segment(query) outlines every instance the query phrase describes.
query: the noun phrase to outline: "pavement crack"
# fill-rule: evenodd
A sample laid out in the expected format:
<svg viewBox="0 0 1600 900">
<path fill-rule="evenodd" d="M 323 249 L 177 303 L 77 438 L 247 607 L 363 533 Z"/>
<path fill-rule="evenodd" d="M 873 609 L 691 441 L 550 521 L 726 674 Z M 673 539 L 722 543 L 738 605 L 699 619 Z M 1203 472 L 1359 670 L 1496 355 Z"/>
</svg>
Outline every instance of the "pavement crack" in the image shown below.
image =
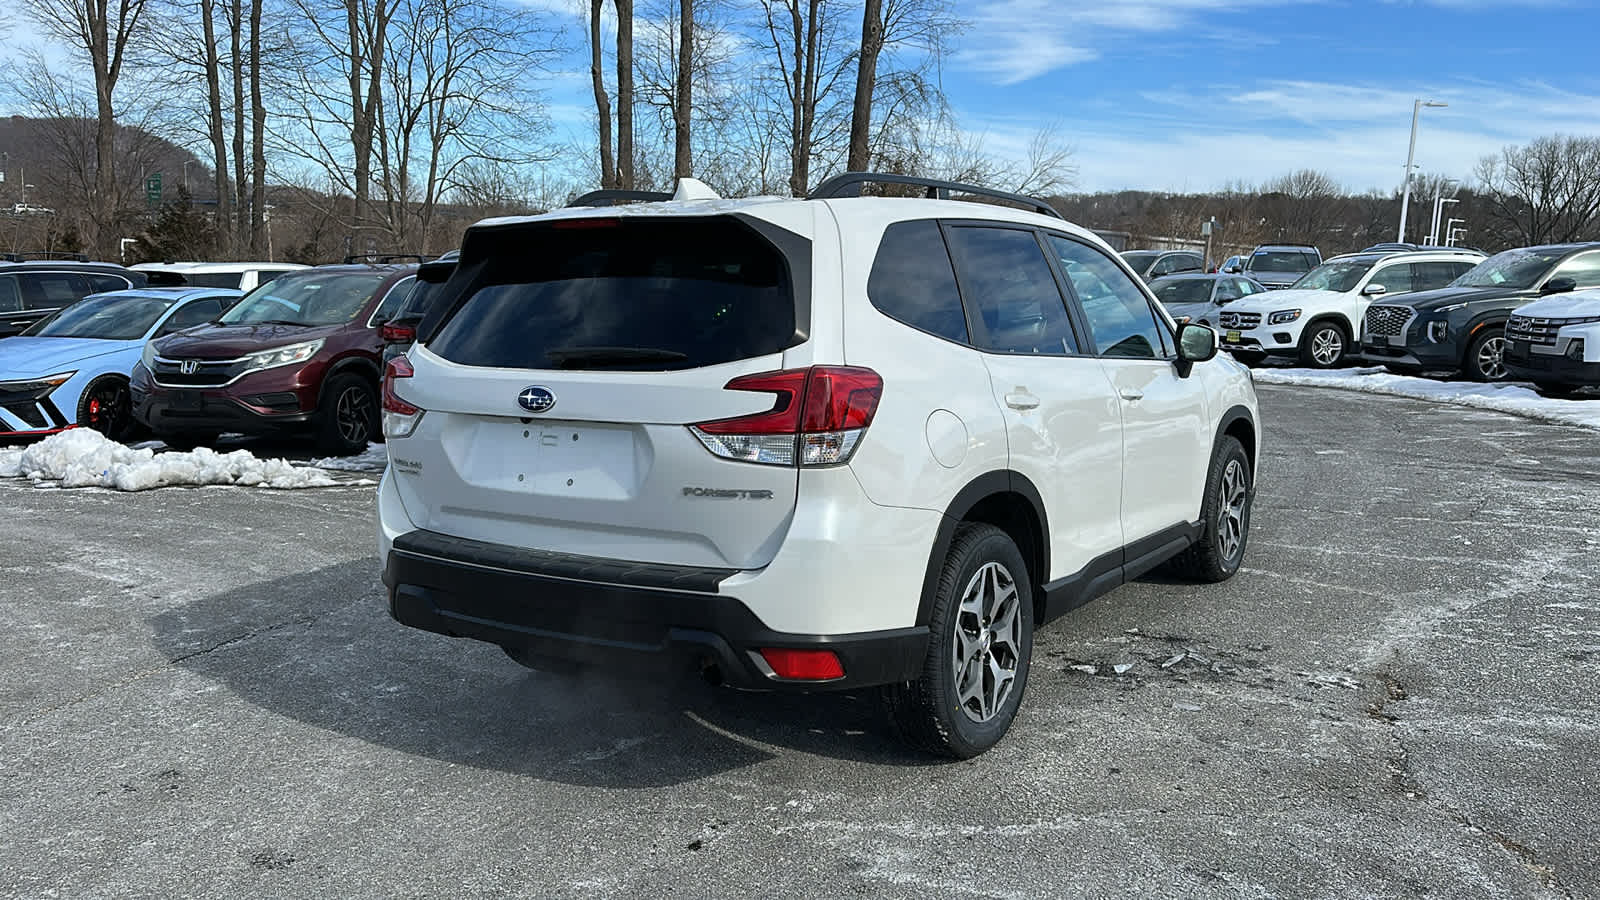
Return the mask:
<svg viewBox="0 0 1600 900">
<path fill-rule="evenodd" d="M 362 602 L 362 597 L 316 614 L 304 614 L 256 628 L 241 634 L 226 638 L 208 646 L 168 659 L 158 664 L 132 672 L 75 697 L 35 711 L 10 723 L 10 727 L 27 727 L 56 712 L 86 703 L 165 671 L 197 657 L 201 657 L 245 642 L 257 637 L 297 625 L 310 625 L 329 614 L 338 612 Z"/>
<path fill-rule="evenodd" d="M 1378 673 L 1383 690 L 1382 694 L 1368 706 L 1367 715 L 1385 726 L 1394 747 L 1386 762 L 1394 788 L 1410 799 L 1423 803 L 1476 836 L 1484 838 L 1515 857 L 1542 887 L 1559 897 L 1570 900 L 1574 895 L 1561 881 L 1553 867 L 1539 862 L 1537 850 L 1507 835 L 1474 821 L 1468 815 L 1445 800 L 1428 794 L 1412 768 L 1409 749 L 1395 727 L 1398 717 L 1389 707 L 1409 699 L 1410 695 L 1403 683 L 1388 673 Z"/>
</svg>

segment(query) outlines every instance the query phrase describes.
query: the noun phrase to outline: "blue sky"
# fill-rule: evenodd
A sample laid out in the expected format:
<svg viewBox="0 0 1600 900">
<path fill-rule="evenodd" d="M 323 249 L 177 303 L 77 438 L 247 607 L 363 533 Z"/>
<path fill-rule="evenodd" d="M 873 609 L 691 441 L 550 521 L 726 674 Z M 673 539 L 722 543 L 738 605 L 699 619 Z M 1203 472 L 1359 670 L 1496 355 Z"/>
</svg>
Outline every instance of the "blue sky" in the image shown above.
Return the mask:
<svg viewBox="0 0 1600 900">
<path fill-rule="evenodd" d="M 945 86 L 966 124 L 1008 146 L 1018 135 L 1051 119 L 1076 150 L 1081 189 L 1207 190 L 1237 179 L 1254 183 L 1301 166 L 1325 170 L 1354 190 L 1398 186 L 1404 164 L 1414 98 L 1448 101 L 1449 108 L 1423 110 L 1417 150 L 1420 169 L 1465 178 L 1481 155 L 1552 132 L 1600 134 L 1600 70 L 1593 66 L 1596 8 L 1576 3 L 1448 2 L 1231 2 L 1227 0 L 1139 0 L 1102 6 L 1045 0 L 963 1 L 963 11 L 974 23 L 948 70 Z"/>
</svg>

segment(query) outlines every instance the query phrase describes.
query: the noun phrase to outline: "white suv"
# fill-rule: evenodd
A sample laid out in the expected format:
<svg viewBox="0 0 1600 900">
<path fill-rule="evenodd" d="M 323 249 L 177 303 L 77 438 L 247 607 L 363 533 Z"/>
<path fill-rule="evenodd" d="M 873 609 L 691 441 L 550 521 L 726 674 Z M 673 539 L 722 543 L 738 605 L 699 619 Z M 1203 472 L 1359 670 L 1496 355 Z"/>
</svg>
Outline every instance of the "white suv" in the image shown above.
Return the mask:
<svg viewBox="0 0 1600 900">
<path fill-rule="evenodd" d="M 1553 396 L 1565 396 L 1582 387 L 1600 387 L 1600 288 L 1543 298 L 1518 308 L 1511 314 L 1504 331 L 1505 347 L 1502 358 L 1512 379 L 1532 381 L 1539 392 Z"/>
<path fill-rule="evenodd" d="M 1482 252 L 1453 250 L 1434 252 L 1366 252 L 1333 257 L 1299 278 L 1289 289 L 1264 293 L 1236 302 L 1217 316 L 1223 333 L 1223 347 L 1248 363 L 1258 363 L 1269 355 L 1288 355 L 1311 368 L 1333 368 L 1359 351 L 1364 317 L 1373 299 L 1444 287 L 1484 259 Z"/>
<path fill-rule="evenodd" d="M 237 289 L 246 292 L 289 272 L 309 267 L 294 263 L 239 262 L 161 262 L 137 264 L 131 267 L 135 271 L 145 272 L 151 285 L 181 285 Z"/>
<path fill-rule="evenodd" d="M 1215 331 L 1200 325 L 1175 326 L 1119 257 L 1089 231 L 1064 222 L 1040 201 L 1000 194 L 1040 211 L 940 199 L 854 197 L 863 182 L 906 182 L 970 194 L 980 188 L 858 172 L 831 180 L 806 199 L 724 200 L 687 178 L 672 201 L 482 221 L 467 231 L 458 262 L 407 353 L 389 362 L 383 393 L 389 463 L 378 494 L 379 548 L 392 616 L 409 626 L 501 644 L 512 658 L 532 667 L 688 665 L 738 688 L 803 690 L 882 687 L 895 724 L 915 744 L 963 758 L 985 751 L 1004 735 L 1025 692 L 1034 627 L 1163 563 L 1204 582 L 1236 573 L 1246 547 L 1259 443 L 1258 409 L 1248 370 L 1218 353 Z"/>
</svg>

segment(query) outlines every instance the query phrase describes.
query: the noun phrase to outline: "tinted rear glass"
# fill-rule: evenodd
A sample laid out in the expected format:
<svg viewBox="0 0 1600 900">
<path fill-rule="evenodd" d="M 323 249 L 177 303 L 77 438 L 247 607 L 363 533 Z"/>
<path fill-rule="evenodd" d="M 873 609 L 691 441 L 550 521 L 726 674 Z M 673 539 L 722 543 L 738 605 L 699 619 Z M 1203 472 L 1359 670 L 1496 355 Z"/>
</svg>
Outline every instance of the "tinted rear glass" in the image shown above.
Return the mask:
<svg viewBox="0 0 1600 900">
<path fill-rule="evenodd" d="M 216 288 L 239 289 L 242 278 L 242 273 L 214 273 L 191 272 L 184 275 L 187 284 L 191 286 Z"/>
<path fill-rule="evenodd" d="M 961 343 L 968 342 L 968 329 L 953 269 L 940 229 L 933 220 L 894 223 L 885 231 L 868 281 L 868 294 L 874 306 L 893 318 L 919 329 Z"/>
<path fill-rule="evenodd" d="M 1298 251 L 1258 251 L 1250 259 L 1246 267 L 1248 271 L 1270 273 L 1302 273 L 1308 271 L 1315 263 L 1314 258 Z"/>
<path fill-rule="evenodd" d="M 429 343 L 430 350 L 451 361 L 472 366 L 542 369 L 666 370 L 701 367 L 778 353 L 796 343 L 795 295 L 783 256 L 762 237 L 732 218 L 694 219 L 678 218 L 655 221 L 625 220 L 602 227 L 550 227 L 499 236 L 480 282 Z"/>
</svg>

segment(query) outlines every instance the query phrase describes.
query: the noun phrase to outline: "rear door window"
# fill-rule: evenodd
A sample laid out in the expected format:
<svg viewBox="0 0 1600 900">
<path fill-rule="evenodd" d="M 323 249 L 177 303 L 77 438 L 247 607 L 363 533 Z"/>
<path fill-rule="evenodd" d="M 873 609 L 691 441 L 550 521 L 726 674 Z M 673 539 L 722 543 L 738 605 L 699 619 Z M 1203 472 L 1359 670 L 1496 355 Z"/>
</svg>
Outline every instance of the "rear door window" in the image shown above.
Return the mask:
<svg viewBox="0 0 1600 900">
<path fill-rule="evenodd" d="M 1412 264 L 1398 263 L 1380 267 L 1372 276 L 1368 284 L 1379 284 L 1384 286 L 1388 295 L 1409 292 L 1413 290 Z"/>
<path fill-rule="evenodd" d="M 61 308 L 70 305 L 91 292 L 88 283 L 77 273 L 44 272 L 18 273 L 24 306 L 33 310 L 48 310 Z"/>
<path fill-rule="evenodd" d="M 605 220 L 587 227 L 552 225 L 483 235 L 478 242 L 489 256 L 467 299 L 449 317 L 428 345 L 435 354 L 463 365 L 535 369 L 683 370 L 776 354 L 798 343 L 796 292 L 785 256 L 762 236 L 732 217 L 674 218 Z"/>
<path fill-rule="evenodd" d="M 93 292 L 97 293 L 129 289 L 130 285 L 128 280 L 115 275 L 88 273 L 83 276 L 88 282 Z"/>
<path fill-rule="evenodd" d="M 17 282 L 17 275 L 8 274 L 0 274 L 0 312 L 13 312 L 22 310 L 21 298 Z"/>
<path fill-rule="evenodd" d="M 888 316 L 922 331 L 956 342 L 968 343 L 968 328 L 950 258 L 939 226 L 932 219 L 893 224 L 884 232 L 868 282 L 868 295 L 873 305 Z"/>
<path fill-rule="evenodd" d="M 175 311 L 163 324 L 160 330 L 161 335 L 171 334 L 181 330 L 210 322 L 220 316 L 223 310 L 221 301 L 217 298 L 208 297 L 194 300 Z"/>
<path fill-rule="evenodd" d="M 1471 267 L 1471 263 L 1447 262 L 1420 262 L 1411 264 L 1413 289 L 1420 291 L 1443 288 Z"/>
<path fill-rule="evenodd" d="M 974 326 L 982 333 L 974 335 L 974 346 L 995 353 L 1058 355 L 1077 354 L 1078 346 L 1059 287 L 1034 232 L 1010 228 L 961 226 L 948 229 L 949 246 L 960 276 L 962 295 L 974 314 Z"/>
</svg>

